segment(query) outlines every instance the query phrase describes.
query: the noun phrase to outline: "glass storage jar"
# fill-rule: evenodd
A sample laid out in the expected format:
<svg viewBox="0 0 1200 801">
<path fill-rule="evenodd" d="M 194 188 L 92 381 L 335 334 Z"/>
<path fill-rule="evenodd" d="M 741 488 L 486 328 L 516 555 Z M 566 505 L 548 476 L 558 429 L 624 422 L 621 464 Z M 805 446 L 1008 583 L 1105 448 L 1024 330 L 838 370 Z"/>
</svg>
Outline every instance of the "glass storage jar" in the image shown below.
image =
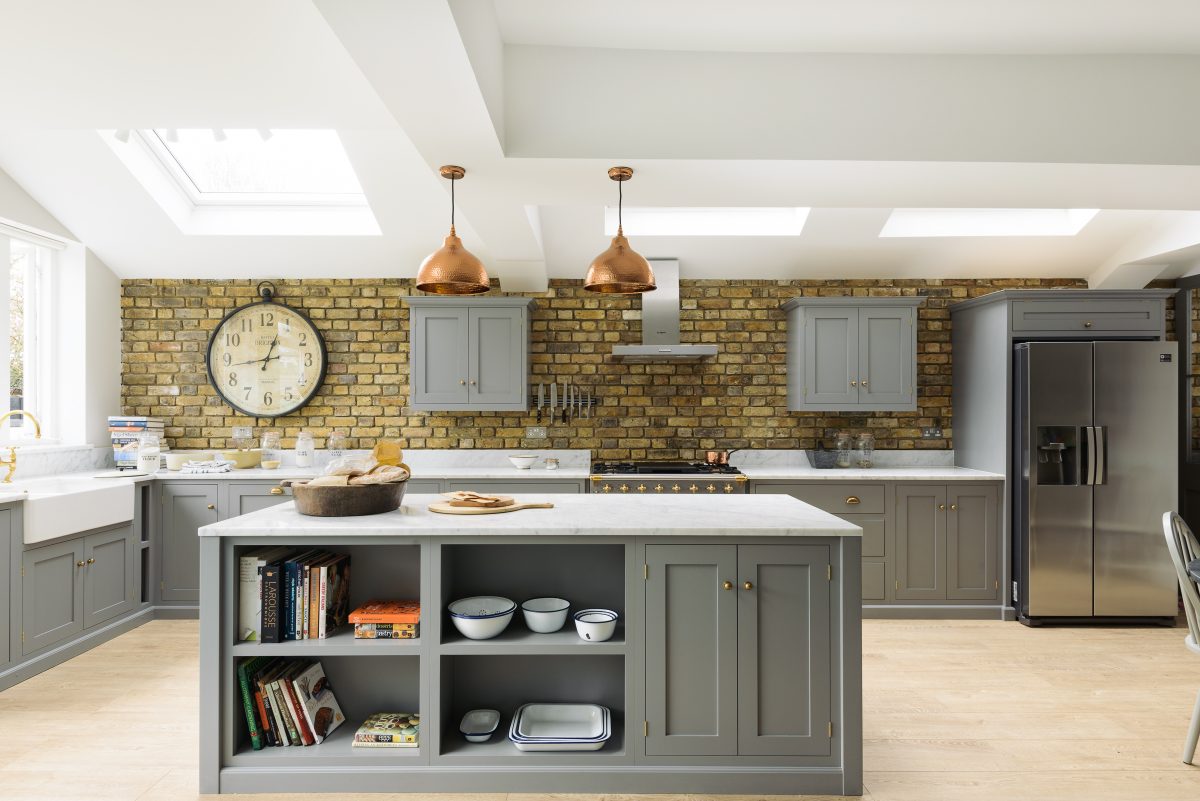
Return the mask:
<svg viewBox="0 0 1200 801">
<path fill-rule="evenodd" d="M 329 462 L 346 456 L 347 444 L 347 438 L 342 432 L 334 430 L 330 433 L 326 439 L 325 445 Z"/>
<path fill-rule="evenodd" d="M 137 466 L 138 472 L 152 474 L 157 472 L 161 465 L 161 445 L 159 435 L 152 433 L 144 433 L 138 437 Z"/>
<path fill-rule="evenodd" d="M 858 435 L 856 442 L 857 467 L 865 469 L 873 467 L 873 456 L 875 448 L 875 440 L 872 434 L 865 432 Z"/>
<path fill-rule="evenodd" d="M 261 443 L 262 460 L 260 465 L 265 469 L 275 469 L 280 467 L 282 459 L 280 436 L 279 431 L 267 431 L 262 434 Z"/>
<path fill-rule="evenodd" d="M 306 431 L 301 431 L 297 436 L 295 446 L 295 459 L 296 467 L 303 468 L 310 468 L 314 466 L 315 460 L 315 446 L 312 434 Z"/>
<path fill-rule="evenodd" d="M 838 468 L 849 468 L 852 463 L 853 438 L 849 432 L 839 432 L 836 439 L 837 462 L 836 463 Z"/>
</svg>

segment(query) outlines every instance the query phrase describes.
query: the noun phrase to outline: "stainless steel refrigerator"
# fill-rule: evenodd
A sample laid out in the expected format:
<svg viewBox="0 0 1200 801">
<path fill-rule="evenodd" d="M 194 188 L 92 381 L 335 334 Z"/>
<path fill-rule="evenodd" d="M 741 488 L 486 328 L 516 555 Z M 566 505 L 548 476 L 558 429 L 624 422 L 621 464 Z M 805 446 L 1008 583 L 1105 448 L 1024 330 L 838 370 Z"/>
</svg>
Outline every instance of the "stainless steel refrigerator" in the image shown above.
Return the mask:
<svg viewBox="0 0 1200 801">
<path fill-rule="evenodd" d="M 1177 612 L 1176 579 L 1161 528 L 1162 514 L 1177 507 L 1177 343 L 1141 341 L 1097 341 L 1093 342 L 1033 342 L 1014 345 L 1014 500 L 1014 599 L 1020 620 L 1030 623 L 1173 618 Z"/>
</svg>

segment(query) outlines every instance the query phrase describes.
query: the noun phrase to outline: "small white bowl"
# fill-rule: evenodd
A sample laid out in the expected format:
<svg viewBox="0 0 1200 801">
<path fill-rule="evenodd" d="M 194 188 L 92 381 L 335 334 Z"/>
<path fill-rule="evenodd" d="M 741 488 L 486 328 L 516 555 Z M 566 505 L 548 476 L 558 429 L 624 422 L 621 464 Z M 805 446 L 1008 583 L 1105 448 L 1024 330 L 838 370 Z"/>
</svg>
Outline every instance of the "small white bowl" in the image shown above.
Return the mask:
<svg viewBox="0 0 1200 801">
<path fill-rule="evenodd" d="M 168 452 L 164 455 L 168 471 L 177 471 L 181 470 L 185 463 L 188 461 L 201 459 L 201 455 L 190 452 Z"/>
<path fill-rule="evenodd" d="M 519 469 L 530 469 L 539 457 L 535 454 L 517 454 L 507 456 L 513 466 Z"/>
<path fill-rule="evenodd" d="M 501 634 L 511 622 L 517 606 L 511 599 L 495 596 L 478 596 L 458 600 L 451 603 L 448 608 L 452 620 L 457 630 L 465 637 L 476 640 L 484 640 L 493 638 Z"/>
<path fill-rule="evenodd" d="M 550 633 L 559 631 L 564 625 L 566 621 L 570 605 L 568 601 L 560 598 L 546 597 L 530 599 L 523 603 L 521 607 L 526 625 L 534 633 Z"/>
<path fill-rule="evenodd" d="M 487 742 L 498 727 L 500 718 L 499 711 L 492 709 L 475 709 L 466 713 L 460 723 L 460 731 L 468 742 L 477 743 Z"/>
<path fill-rule="evenodd" d="M 613 636 L 618 615 L 615 611 L 602 609 L 585 609 L 574 614 L 575 625 L 578 635 L 585 640 L 595 642 L 607 641 Z"/>
</svg>

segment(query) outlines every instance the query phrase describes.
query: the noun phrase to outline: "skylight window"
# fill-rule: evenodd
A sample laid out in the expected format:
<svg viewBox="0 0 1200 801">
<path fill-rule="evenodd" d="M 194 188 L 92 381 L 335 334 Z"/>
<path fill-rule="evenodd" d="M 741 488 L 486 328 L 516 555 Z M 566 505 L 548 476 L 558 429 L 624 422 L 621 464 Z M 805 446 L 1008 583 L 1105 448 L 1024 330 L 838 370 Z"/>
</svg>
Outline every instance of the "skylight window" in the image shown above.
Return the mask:
<svg viewBox="0 0 1200 801">
<path fill-rule="evenodd" d="M 802 233 L 810 209 L 798 207 L 625 207 L 623 213 L 623 228 L 627 236 L 797 236 Z M 616 233 L 618 223 L 616 207 L 605 207 L 605 234 L 611 236 Z"/>
<path fill-rule="evenodd" d="M 894 209 L 880 232 L 879 237 L 1018 237 L 1075 236 L 1099 213 L 1094 209 L 914 209 Z"/>
</svg>

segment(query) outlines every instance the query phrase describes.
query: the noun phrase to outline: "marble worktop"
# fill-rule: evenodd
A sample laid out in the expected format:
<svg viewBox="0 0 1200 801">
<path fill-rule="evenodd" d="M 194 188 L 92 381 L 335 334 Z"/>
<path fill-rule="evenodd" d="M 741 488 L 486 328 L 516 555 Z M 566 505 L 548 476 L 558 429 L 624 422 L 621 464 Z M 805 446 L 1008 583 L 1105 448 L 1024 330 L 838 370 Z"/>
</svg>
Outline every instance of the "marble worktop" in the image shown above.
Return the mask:
<svg viewBox="0 0 1200 801">
<path fill-rule="evenodd" d="M 818 469 L 811 466 L 804 450 L 747 450 L 734 452 L 730 458 L 730 463 L 738 467 L 749 480 L 847 481 L 963 481 L 1004 480 L 1003 474 L 953 466 L 954 451 L 942 450 L 877 450 L 874 455 L 874 466 L 870 468 L 842 468 Z"/>
<path fill-rule="evenodd" d="M 861 536 L 861 528 L 786 495 L 682 496 L 623 496 L 619 499 L 589 494 L 523 495 L 522 503 L 554 503 L 553 509 L 531 509 L 499 514 L 475 515 L 451 515 L 429 512 L 428 505 L 444 498 L 435 494 L 407 494 L 400 510 L 372 516 L 332 518 L 299 515 L 293 501 L 200 528 L 199 536 L 285 536 L 290 541 L 304 537 L 357 536 L 476 536 L 480 534 L 522 536 L 830 537 Z"/>
</svg>

